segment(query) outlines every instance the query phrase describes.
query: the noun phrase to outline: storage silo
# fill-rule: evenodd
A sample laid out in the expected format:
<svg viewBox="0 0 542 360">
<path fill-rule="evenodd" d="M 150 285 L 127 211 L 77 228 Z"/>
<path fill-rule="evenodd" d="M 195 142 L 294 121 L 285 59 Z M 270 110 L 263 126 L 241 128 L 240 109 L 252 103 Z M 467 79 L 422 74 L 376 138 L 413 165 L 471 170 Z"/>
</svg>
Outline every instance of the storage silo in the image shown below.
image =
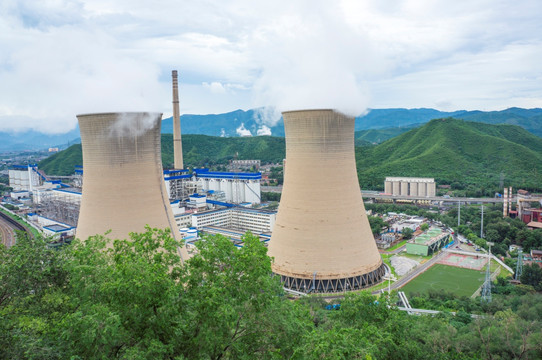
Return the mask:
<svg viewBox="0 0 542 360">
<path fill-rule="evenodd" d="M 286 166 L 282 195 L 268 253 L 274 260 L 272 267 L 274 273 L 280 275 L 285 288 L 305 292 L 336 292 L 364 288 L 380 281 L 385 272 L 385 268 L 377 248 L 364 207 L 357 175 L 354 150 L 354 118 L 332 110 L 306 110 L 283 112 L 286 140 Z"/>
<path fill-rule="evenodd" d="M 112 239 L 127 239 L 130 232 L 143 232 L 145 225 L 160 229 L 170 228 L 173 236 L 180 241 L 180 235 L 169 202 L 163 178 L 161 155 L 161 113 L 106 113 L 78 115 L 83 155 L 83 187 L 80 213 L 76 233 L 77 237 L 84 240 L 93 235 L 102 234 L 111 229 L 108 237 Z M 188 255 L 185 248 L 179 250 L 182 259 L 187 259 Z"/>
</svg>

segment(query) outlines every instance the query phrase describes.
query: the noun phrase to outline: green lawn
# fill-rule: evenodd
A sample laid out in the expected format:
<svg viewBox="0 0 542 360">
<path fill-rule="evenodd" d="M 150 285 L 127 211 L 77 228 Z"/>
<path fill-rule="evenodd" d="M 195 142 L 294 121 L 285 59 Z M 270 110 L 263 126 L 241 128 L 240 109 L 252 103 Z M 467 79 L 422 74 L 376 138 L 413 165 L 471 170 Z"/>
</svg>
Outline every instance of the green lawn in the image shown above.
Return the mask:
<svg viewBox="0 0 542 360">
<path fill-rule="evenodd" d="M 461 268 L 440 264 L 436 264 L 401 288 L 407 295 L 412 292 L 424 292 L 428 289 L 432 288 L 437 290 L 442 289 L 452 292 L 458 296 L 471 296 L 483 283 L 485 276 L 485 271 L 480 271 Z"/>
</svg>

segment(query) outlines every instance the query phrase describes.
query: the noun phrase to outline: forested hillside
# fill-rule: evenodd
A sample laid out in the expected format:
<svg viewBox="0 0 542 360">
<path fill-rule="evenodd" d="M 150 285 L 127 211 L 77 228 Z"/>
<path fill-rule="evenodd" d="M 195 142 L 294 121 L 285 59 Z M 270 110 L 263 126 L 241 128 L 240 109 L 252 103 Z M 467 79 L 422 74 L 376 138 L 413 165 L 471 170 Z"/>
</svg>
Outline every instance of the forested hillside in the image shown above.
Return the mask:
<svg viewBox="0 0 542 360">
<path fill-rule="evenodd" d="M 267 136 L 251 137 L 236 137 L 226 138 L 201 135 L 182 135 L 184 163 L 186 167 L 192 167 L 211 166 L 215 164 L 224 164 L 233 159 L 259 159 L 264 163 L 274 163 L 281 162 L 285 156 L 285 147 L 284 138 Z M 68 175 L 73 173 L 75 165 L 82 165 L 82 155 L 81 144 L 75 144 L 65 150 L 51 156 L 38 164 L 40 168 L 50 175 Z M 162 160 L 163 166 L 170 169 L 173 165 L 173 134 L 161 134 Z"/>
<path fill-rule="evenodd" d="M 535 191 L 542 191 L 542 139 L 517 126 L 509 125 L 491 125 L 448 118 L 435 120 L 374 146 L 361 146 L 356 148 L 356 155 L 359 179 L 363 189 L 383 190 L 384 177 L 391 176 L 435 177 L 437 184 L 451 184 L 453 189 L 460 191 L 469 196 L 493 195 L 494 192 L 501 191 L 500 186 L 501 178 L 504 185 Z M 192 167 L 211 166 L 217 164 L 225 164 L 231 159 L 259 159 L 263 162 L 281 162 L 285 157 L 285 138 L 265 136 L 240 138 L 225 138 L 200 135 L 183 135 L 183 150 L 185 166 Z M 65 175 L 73 173 L 74 165 L 82 164 L 80 144 L 73 146 L 40 162 L 39 167 L 49 174 Z M 172 134 L 162 134 L 162 156 L 164 167 L 169 168 L 173 165 Z M 364 145 L 368 143 L 360 139 Z"/>
<path fill-rule="evenodd" d="M 357 149 L 357 163 L 360 182 L 364 188 L 382 188 L 385 176 L 403 176 L 434 177 L 438 184 L 452 184 L 455 189 L 467 188 L 471 185 L 482 193 L 489 195 L 493 191 L 499 190 L 499 183 L 502 176 L 504 184 L 531 190 L 540 190 L 542 186 L 542 139 L 517 126 L 509 125 L 493 125 L 463 121 L 449 118 L 433 120 L 425 125 L 398 136 L 374 147 Z"/>
</svg>

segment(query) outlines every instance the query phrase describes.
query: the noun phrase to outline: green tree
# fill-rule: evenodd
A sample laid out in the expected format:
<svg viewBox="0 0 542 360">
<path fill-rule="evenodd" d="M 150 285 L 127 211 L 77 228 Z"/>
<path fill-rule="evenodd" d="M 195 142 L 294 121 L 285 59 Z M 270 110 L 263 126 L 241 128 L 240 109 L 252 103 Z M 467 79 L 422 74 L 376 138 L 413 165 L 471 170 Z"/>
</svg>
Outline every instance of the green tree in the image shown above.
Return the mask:
<svg viewBox="0 0 542 360">
<path fill-rule="evenodd" d="M 542 289 L 542 268 L 539 267 L 538 264 L 528 264 L 523 267 L 523 270 L 520 279 L 522 284 L 530 285 L 534 287 L 536 290 L 541 291 Z"/>
<path fill-rule="evenodd" d="M 373 216 L 368 216 L 369 221 L 372 232 L 374 235 L 378 235 L 382 232 L 383 228 L 387 226 L 387 225 L 382 218 Z"/>
<path fill-rule="evenodd" d="M 412 238 L 413 232 L 414 232 L 411 228 L 407 227 L 404 227 L 402 230 L 403 239 L 407 240 Z"/>
<path fill-rule="evenodd" d="M 425 223 L 423 223 L 422 225 L 421 223 L 420 229 L 423 231 L 427 231 L 429 228 L 429 224 Z"/>
<path fill-rule="evenodd" d="M 277 278 L 271 276 L 271 260 L 267 255 L 267 250 L 254 235 L 249 233 L 243 237 L 244 247 L 237 249 L 229 239 L 219 236 L 210 236 L 197 243 L 198 253 L 188 261 L 183 275 L 185 306 L 185 318 L 187 325 L 184 330 L 183 347 L 188 351 L 183 354 L 189 358 L 246 358 L 265 357 L 269 354 L 287 352 L 295 342 L 296 333 L 307 325 L 302 321 L 284 318 L 294 313 L 282 295 L 283 290 Z M 273 339 L 283 339 L 282 344 L 273 343 Z M 284 327 L 288 320 L 292 322 Z"/>
</svg>

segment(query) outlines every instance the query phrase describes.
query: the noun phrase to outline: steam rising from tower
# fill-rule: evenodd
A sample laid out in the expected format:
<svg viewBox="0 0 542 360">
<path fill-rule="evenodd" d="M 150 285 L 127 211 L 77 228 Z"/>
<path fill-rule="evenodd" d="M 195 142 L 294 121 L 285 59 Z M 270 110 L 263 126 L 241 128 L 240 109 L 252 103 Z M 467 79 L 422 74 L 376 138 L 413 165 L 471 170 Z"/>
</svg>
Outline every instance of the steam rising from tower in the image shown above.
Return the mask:
<svg viewBox="0 0 542 360">
<path fill-rule="evenodd" d="M 145 225 L 161 229 L 170 228 L 175 239 L 181 240 L 168 199 L 163 177 L 160 147 L 161 140 L 160 133 L 161 113 L 104 113 L 94 114 L 78 115 L 82 146 L 84 171 L 83 176 L 83 192 L 76 236 L 83 240 L 91 236 L 111 230 L 109 237 L 113 239 L 127 239 L 130 232 L 143 232 Z M 182 258 L 187 259 L 188 255 L 184 247 L 178 250 Z"/>
<path fill-rule="evenodd" d="M 354 152 L 354 118 L 331 110 L 304 110 L 283 112 L 286 137 L 286 160 L 283 191 L 275 225 L 269 247 L 269 256 L 274 257 L 273 272 L 280 275 L 285 287 L 298 291 L 331 292 L 360 289 L 378 282 L 385 273 L 385 268 L 376 246 L 365 210 L 358 181 Z"/>
<path fill-rule="evenodd" d="M 183 159 L 182 146 L 181 134 L 180 115 L 179 104 L 178 81 L 178 74 L 176 70 L 172 70 L 173 96 L 173 130 L 174 152 L 174 169 L 184 169 Z"/>
</svg>

